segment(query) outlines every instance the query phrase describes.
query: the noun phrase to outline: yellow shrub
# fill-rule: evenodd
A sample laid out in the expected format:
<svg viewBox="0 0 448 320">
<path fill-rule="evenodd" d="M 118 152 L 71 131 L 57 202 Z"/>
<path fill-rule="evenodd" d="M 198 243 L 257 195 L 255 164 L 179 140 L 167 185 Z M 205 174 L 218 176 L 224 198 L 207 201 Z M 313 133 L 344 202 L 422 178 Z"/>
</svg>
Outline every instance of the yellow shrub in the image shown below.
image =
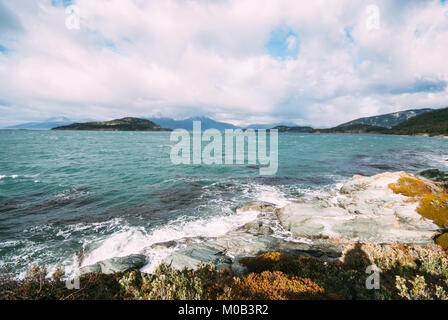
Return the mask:
<svg viewBox="0 0 448 320">
<path fill-rule="evenodd" d="M 260 274 L 252 273 L 238 281 L 232 289 L 232 299 L 276 300 L 303 299 L 322 298 L 325 292 L 325 290 L 309 279 L 300 278 L 295 276 L 288 276 L 281 272 L 277 271 L 275 272 L 265 271 Z"/>
<path fill-rule="evenodd" d="M 296 274 L 300 268 L 302 264 L 303 260 L 308 260 L 313 258 L 302 257 L 304 256 L 295 257 L 284 254 L 277 252 L 270 252 L 254 257 L 242 258 L 239 262 L 247 268 L 249 272 L 277 271 L 281 271 L 287 273 L 292 273 Z"/>
<path fill-rule="evenodd" d="M 421 201 L 420 205 L 417 210 L 418 213 L 422 215 L 422 216 L 431 220 L 436 224 L 441 227 L 448 227 L 448 194 L 440 193 L 435 194 L 428 194 L 423 196 L 420 201 Z"/>
</svg>

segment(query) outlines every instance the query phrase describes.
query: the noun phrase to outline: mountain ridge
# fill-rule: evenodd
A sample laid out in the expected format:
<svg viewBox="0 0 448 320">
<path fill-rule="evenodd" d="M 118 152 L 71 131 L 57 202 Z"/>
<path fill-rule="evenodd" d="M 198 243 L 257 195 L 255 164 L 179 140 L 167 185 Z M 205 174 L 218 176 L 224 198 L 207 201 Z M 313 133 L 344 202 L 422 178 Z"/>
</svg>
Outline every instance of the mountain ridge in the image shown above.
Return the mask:
<svg viewBox="0 0 448 320">
<path fill-rule="evenodd" d="M 175 120 L 171 118 L 166 117 L 154 118 L 156 117 L 150 118 L 145 118 L 163 127 L 171 129 L 184 129 L 189 131 L 193 131 L 193 121 L 201 121 L 201 130 L 214 129 L 222 130 L 229 129 L 238 129 L 239 127 L 229 123 L 217 121 L 208 117 L 202 116 L 195 117 L 191 117 L 186 119 L 180 120 Z"/>
<path fill-rule="evenodd" d="M 374 126 L 379 127 L 391 128 L 411 118 L 419 115 L 423 113 L 432 111 L 435 109 L 427 108 L 421 109 L 411 109 L 373 116 L 360 118 L 356 119 L 350 121 L 339 125 L 338 127 L 355 124 L 365 124 Z"/>
</svg>

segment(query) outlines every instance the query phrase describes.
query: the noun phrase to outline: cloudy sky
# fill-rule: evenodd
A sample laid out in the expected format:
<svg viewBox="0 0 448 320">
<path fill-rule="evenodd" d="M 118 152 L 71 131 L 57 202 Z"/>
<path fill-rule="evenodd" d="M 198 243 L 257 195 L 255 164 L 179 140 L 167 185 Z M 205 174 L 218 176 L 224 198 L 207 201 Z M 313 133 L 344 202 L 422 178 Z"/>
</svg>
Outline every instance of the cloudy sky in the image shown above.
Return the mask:
<svg viewBox="0 0 448 320">
<path fill-rule="evenodd" d="M 330 126 L 359 117 L 415 108 L 448 106 L 448 1 L 370 0 L 317 0 L 313 1 L 283 0 L 94 0 L 39 0 L 0 0 L 0 126 L 61 116 L 73 119 L 89 119 L 105 120 L 125 116 L 166 116 L 180 119 L 190 116 L 203 115 L 237 124 L 286 121 L 317 126 Z M 76 15 L 72 6 L 79 10 L 79 29 L 76 28 Z"/>
</svg>

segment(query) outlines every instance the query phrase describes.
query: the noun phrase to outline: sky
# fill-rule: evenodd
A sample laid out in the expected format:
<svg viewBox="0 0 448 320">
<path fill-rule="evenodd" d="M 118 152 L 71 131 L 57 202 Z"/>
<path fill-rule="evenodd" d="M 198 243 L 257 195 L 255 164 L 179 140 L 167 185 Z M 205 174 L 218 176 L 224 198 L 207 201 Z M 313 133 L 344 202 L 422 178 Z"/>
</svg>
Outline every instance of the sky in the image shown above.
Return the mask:
<svg viewBox="0 0 448 320">
<path fill-rule="evenodd" d="M 439 108 L 448 106 L 448 0 L 380 0 L 376 1 L 330 0 L 301 1 L 293 0 L 65 0 L 0 0 L 0 127 L 61 116 L 76 120 L 81 119 L 108 120 L 125 116 L 146 117 L 162 116 L 180 119 L 192 116 L 205 116 L 239 125 L 285 121 L 318 127 L 333 126 L 356 118 L 415 108 Z"/>
</svg>

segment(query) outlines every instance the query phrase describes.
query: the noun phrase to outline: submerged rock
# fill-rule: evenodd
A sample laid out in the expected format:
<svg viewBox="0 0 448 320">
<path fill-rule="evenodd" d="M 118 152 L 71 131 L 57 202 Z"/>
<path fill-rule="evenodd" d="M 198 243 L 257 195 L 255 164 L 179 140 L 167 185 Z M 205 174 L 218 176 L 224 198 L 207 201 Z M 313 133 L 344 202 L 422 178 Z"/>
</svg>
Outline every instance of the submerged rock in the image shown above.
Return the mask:
<svg viewBox="0 0 448 320">
<path fill-rule="evenodd" d="M 120 257 L 116 257 L 104 260 L 91 265 L 85 266 L 80 268 L 80 274 L 93 273 L 98 273 L 111 274 L 117 272 L 123 272 L 131 270 L 137 270 L 143 267 L 147 262 L 147 257 L 143 255 L 139 254 L 128 255 L 130 256 Z"/>
<path fill-rule="evenodd" d="M 421 178 L 429 180 L 438 183 L 443 187 L 448 190 L 448 173 L 446 173 L 434 168 L 432 168 L 428 169 L 422 170 L 416 173 L 415 176 Z"/>
</svg>

